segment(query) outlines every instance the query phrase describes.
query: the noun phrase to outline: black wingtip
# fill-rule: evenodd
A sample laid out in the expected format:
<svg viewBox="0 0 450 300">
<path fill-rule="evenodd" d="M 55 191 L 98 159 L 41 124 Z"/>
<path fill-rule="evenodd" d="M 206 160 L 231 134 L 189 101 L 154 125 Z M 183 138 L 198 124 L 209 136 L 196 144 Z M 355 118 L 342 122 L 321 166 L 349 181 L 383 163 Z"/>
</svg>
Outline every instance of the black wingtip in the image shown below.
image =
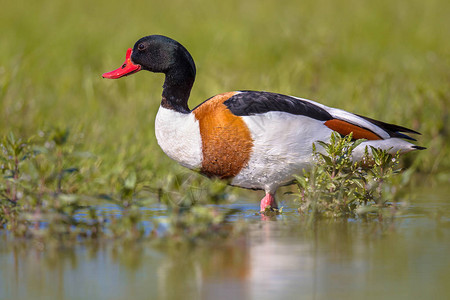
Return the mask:
<svg viewBox="0 0 450 300">
<path fill-rule="evenodd" d="M 398 132 L 393 132 L 395 133 L 391 133 L 392 138 L 393 137 L 396 137 L 405 139 L 413 141 L 416 141 L 416 139 L 409 136 L 405 134 Z"/>
<path fill-rule="evenodd" d="M 384 130 L 388 131 L 388 132 L 391 136 L 395 137 L 395 135 L 404 135 L 402 136 L 396 136 L 399 137 L 414 140 L 414 139 L 406 135 L 401 134 L 401 132 L 409 133 L 414 134 L 421 135 L 421 133 L 417 131 L 401 126 L 384 122 L 380 121 L 360 115 L 358 115 L 358 116 L 363 118 L 372 123 L 380 127 Z"/>
<path fill-rule="evenodd" d="M 426 147 L 418 146 L 415 145 L 411 147 L 418 150 L 423 150 L 428 149 Z"/>
</svg>

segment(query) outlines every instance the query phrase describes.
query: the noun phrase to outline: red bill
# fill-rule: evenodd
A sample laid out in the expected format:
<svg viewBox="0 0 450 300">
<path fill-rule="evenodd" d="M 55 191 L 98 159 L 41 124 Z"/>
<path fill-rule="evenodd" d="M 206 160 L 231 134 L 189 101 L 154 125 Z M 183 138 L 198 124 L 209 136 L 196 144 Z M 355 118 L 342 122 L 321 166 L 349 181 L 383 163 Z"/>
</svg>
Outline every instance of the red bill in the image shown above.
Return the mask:
<svg viewBox="0 0 450 300">
<path fill-rule="evenodd" d="M 126 59 L 123 65 L 119 68 L 110 72 L 105 73 L 101 76 L 104 78 L 114 79 L 121 78 L 121 77 L 133 74 L 141 70 L 141 66 L 137 64 L 134 64 L 131 60 L 132 49 L 130 47 L 127 51 L 126 55 Z"/>
</svg>

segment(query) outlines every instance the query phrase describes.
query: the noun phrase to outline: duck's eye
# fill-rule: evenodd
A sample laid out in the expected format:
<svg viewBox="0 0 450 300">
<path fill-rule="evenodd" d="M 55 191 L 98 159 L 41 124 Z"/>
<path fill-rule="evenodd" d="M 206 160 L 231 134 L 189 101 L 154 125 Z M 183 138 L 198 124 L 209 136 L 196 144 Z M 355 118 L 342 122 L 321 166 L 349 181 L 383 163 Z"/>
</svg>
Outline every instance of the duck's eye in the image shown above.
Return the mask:
<svg viewBox="0 0 450 300">
<path fill-rule="evenodd" d="M 145 44 L 142 43 L 138 45 L 138 50 L 142 51 L 143 50 L 146 48 Z"/>
</svg>

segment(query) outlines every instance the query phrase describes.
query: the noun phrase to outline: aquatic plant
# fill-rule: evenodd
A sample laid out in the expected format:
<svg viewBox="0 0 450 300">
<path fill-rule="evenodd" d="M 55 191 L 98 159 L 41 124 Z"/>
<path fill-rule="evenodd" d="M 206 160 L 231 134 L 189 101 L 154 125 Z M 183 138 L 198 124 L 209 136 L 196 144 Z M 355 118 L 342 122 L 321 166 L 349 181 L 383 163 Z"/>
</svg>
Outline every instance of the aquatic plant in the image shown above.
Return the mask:
<svg viewBox="0 0 450 300">
<path fill-rule="evenodd" d="M 309 172 L 304 172 L 303 176 L 295 176 L 299 192 L 298 199 L 300 205 L 298 209 L 301 214 L 313 217 L 352 217 L 373 214 L 381 218 L 383 213 L 383 208 L 396 206 L 402 189 L 408 182 L 413 169 L 406 171 L 401 170 L 399 163 L 399 155 L 392 155 L 380 149 L 373 148 L 367 149 L 363 161 L 359 162 L 352 162 L 352 152 L 363 140 L 352 141 L 352 135 L 342 137 L 333 132 L 329 143 L 319 142 L 314 147 L 314 154 L 317 164 Z"/>
<path fill-rule="evenodd" d="M 0 182 L 0 223 L 17 236 L 38 236 L 47 235 L 58 239 L 62 235 L 69 235 L 74 231 L 78 231 L 77 226 L 83 227 L 75 217 L 78 212 L 86 206 L 85 201 L 79 191 L 86 170 L 81 171 L 79 167 L 79 161 L 92 155 L 76 151 L 76 144 L 66 143 L 70 132 L 66 129 L 55 129 L 46 133 L 42 132 L 38 136 L 25 140 L 18 138 L 12 133 L 2 138 L 0 146 L 2 152 L 0 156 L 1 162 L 2 178 Z"/>
<path fill-rule="evenodd" d="M 1 169 L 0 188 L 0 228 L 5 228 L 16 237 L 33 238 L 60 243 L 82 239 L 110 239 L 126 241 L 148 238 L 170 236 L 174 239 L 184 238 L 192 240 L 209 236 L 226 236 L 230 226 L 225 224 L 229 215 L 233 210 L 225 209 L 221 211 L 210 207 L 201 207 L 205 204 L 227 201 L 226 184 L 219 181 L 200 181 L 198 176 L 179 174 L 162 179 L 150 187 L 150 181 L 137 168 L 137 162 L 119 171 L 113 168 L 109 172 L 102 168 L 101 158 L 89 152 L 83 151 L 77 136 L 71 135 L 67 128 L 54 128 L 28 139 L 21 139 L 10 133 L 0 140 L 0 165 Z M 144 208 L 160 202 L 167 208 L 166 218 L 156 218 Z M 108 213 L 101 207 L 106 205 L 113 206 L 114 213 Z M 153 224 L 144 226 L 144 222 Z M 162 226 L 166 229 L 158 231 Z M 149 234 L 149 228 L 154 228 Z"/>
</svg>

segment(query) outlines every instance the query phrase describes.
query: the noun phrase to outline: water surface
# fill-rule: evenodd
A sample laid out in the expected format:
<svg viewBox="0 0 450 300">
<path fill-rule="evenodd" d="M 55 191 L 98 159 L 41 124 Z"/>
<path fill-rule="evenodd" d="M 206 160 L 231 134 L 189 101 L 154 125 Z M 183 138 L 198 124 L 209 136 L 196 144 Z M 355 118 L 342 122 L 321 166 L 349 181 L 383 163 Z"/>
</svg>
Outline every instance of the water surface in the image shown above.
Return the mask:
<svg viewBox="0 0 450 300">
<path fill-rule="evenodd" d="M 249 225 L 248 233 L 228 243 L 205 246 L 160 248 L 147 243 L 128 245 L 109 242 L 104 244 L 84 245 L 61 249 L 55 248 L 43 249 L 38 242 L 11 243 L 5 233 L 0 233 L 0 299 L 199 299 L 422 299 L 444 299 L 450 297 L 450 187 L 416 190 L 410 208 L 393 222 L 333 221 L 322 221 L 307 229 L 295 213 L 287 213 L 271 221 L 262 221 L 256 214 L 258 204 L 236 204 L 240 209 L 235 218 L 245 217 Z M 287 211 L 295 209 L 287 205 Z"/>
</svg>

